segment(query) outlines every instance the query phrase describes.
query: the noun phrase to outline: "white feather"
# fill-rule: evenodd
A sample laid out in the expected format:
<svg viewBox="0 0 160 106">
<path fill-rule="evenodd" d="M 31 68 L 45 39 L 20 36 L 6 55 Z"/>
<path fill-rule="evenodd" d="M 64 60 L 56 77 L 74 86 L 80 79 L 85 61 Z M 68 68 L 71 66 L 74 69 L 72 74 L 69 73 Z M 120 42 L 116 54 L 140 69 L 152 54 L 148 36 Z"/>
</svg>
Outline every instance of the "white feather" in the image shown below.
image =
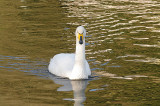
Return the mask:
<svg viewBox="0 0 160 106">
<path fill-rule="evenodd" d="M 86 29 L 85 31 L 84 27 L 80 26 L 78 28 L 77 26 L 76 35 L 76 52 L 75 54 L 63 53 L 55 55 L 50 61 L 49 67 L 48 68 L 51 73 L 57 75 L 57 76 L 66 77 L 70 79 L 88 79 L 88 76 L 92 74 L 91 73 L 89 65 L 85 58 L 85 43 Z M 79 44 L 78 33 L 83 33 L 84 38 L 83 40 L 83 44 Z"/>
</svg>

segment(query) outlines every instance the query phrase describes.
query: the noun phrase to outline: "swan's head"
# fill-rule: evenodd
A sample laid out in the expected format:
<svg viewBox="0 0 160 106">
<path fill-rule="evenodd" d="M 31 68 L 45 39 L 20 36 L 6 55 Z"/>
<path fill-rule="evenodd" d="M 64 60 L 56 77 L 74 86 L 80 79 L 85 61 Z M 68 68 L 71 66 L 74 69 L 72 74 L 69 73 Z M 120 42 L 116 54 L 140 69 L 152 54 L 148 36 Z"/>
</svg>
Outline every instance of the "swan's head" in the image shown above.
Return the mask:
<svg viewBox="0 0 160 106">
<path fill-rule="evenodd" d="M 77 27 L 75 34 L 76 32 L 76 37 L 78 38 L 79 42 L 79 44 L 83 44 L 83 41 L 86 35 L 86 31 L 84 27 L 82 26 L 78 26 L 80 27 Z"/>
</svg>

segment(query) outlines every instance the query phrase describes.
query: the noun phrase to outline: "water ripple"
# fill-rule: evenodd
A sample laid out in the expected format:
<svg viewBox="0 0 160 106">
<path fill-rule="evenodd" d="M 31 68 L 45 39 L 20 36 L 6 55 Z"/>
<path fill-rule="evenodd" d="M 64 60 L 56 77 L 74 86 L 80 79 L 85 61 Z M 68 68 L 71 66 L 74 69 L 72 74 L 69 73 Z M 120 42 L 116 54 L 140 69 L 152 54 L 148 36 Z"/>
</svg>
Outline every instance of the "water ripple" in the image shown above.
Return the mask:
<svg viewBox="0 0 160 106">
<path fill-rule="evenodd" d="M 160 48 L 160 46 L 159 45 L 155 45 L 143 44 L 132 44 L 134 45 L 144 47 L 151 47 Z"/>
</svg>

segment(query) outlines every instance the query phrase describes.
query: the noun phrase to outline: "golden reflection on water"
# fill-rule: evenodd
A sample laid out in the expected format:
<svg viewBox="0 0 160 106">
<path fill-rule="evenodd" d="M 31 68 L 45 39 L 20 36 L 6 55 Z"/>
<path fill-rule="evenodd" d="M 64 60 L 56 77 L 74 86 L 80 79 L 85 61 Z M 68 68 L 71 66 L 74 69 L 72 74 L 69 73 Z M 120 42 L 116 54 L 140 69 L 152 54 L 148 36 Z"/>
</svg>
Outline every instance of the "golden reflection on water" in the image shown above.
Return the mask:
<svg viewBox="0 0 160 106">
<path fill-rule="evenodd" d="M 159 69 L 160 61 L 159 57 L 160 45 L 159 39 L 160 25 L 160 2 L 157 0 L 94 0 L 27 0 L 18 0 L 12 1 L 0 0 L 0 57 L 1 67 L 0 81 L 0 90 L 2 105 L 19 105 L 23 104 L 30 105 L 84 105 L 154 105 L 159 105 Z M 95 80 L 88 82 L 87 81 L 73 82 L 66 79 L 57 79 L 53 77 L 54 81 L 48 80 L 48 73 L 47 68 L 49 60 L 51 57 L 58 53 L 73 53 L 75 50 L 75 38 L 74 33 L 75 29 L 78 25 L 82 25 L 87 29 L 86 48 L 86 57 L 90 65 Z M 81 87 L 81 91 L 77 89 Z M 67 91 L 67 85 L 69 88 Z"/>
</svg>

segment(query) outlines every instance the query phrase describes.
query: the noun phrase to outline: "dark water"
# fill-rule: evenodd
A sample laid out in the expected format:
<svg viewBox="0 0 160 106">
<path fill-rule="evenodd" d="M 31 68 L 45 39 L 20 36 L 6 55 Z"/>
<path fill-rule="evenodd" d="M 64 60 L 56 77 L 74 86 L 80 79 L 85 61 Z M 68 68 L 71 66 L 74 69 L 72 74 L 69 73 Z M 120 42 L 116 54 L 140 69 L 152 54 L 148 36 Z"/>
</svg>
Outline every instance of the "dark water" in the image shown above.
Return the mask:
<svg viewBox="0 0 160 106">
<path fill-rule="evenodd" d="M 160 0 L 78 0 L 0 0 L 0 72 L 0 104 L 4 106 L 31 105 L 39 106 L 40 105 L 72 105 L 79 106 L 84 105 L 88 106 L 93 105 L 102 106 L 100 105 L 133 106 L 143 106 L 147 105 L 160 106 Z M 82 25 L 87 29 L 86 57 L 90 65 L 92 72 L 92 76 L 89 80 L 77 81 L 72 81 L 54 76 L 48 73 L 47 67 L 51 57 L 58 53 L 71 53 L 75 51 L 75 39 L 74 32 L 77 26 Z"/>
</svg>

